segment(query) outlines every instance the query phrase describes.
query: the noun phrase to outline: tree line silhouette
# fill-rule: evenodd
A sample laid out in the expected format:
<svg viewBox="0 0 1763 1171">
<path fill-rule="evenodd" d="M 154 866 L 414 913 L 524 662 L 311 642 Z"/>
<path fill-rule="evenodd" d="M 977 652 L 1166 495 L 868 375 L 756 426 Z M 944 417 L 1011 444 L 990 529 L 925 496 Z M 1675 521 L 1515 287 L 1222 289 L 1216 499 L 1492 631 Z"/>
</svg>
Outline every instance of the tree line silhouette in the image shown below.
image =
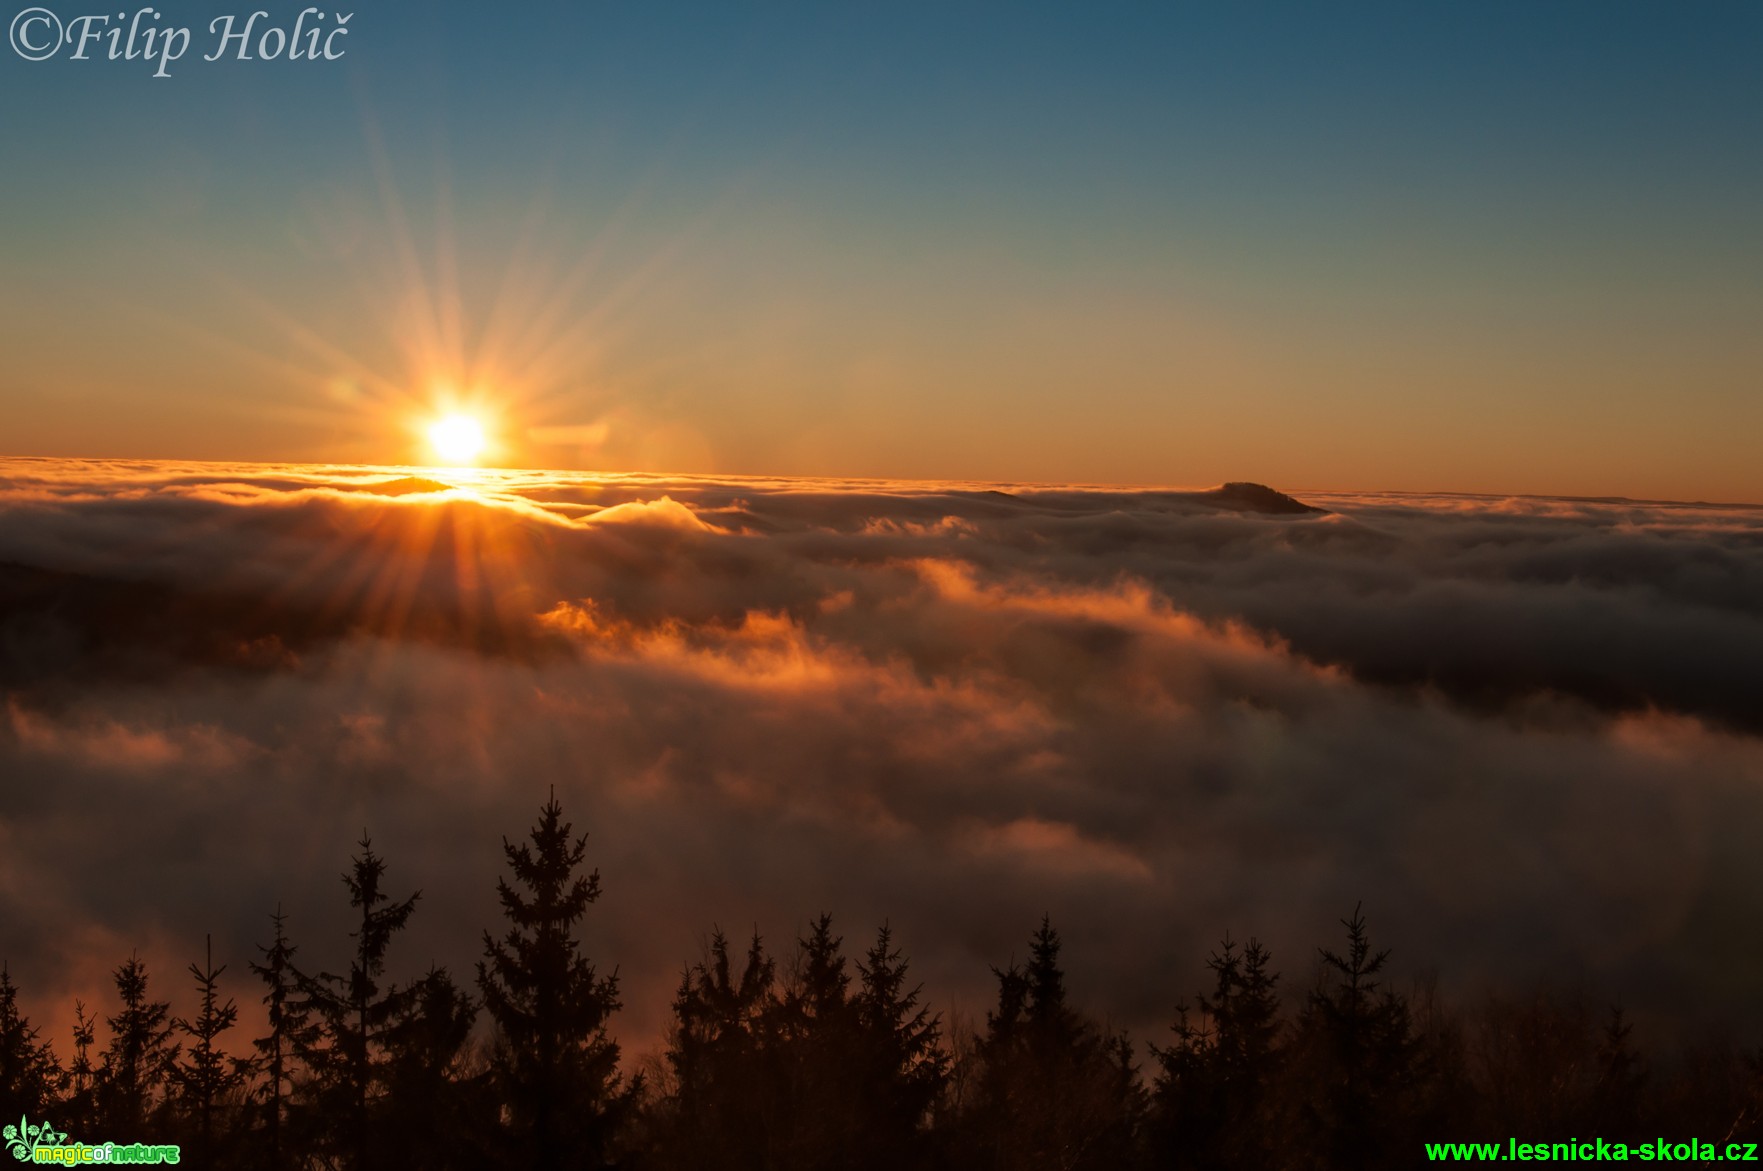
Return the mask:
<svg viewBox="0 0 1763 1171">
<path fill-rule="evenodd" d="M 878 1171 L 882 1169 L 1373 1168 L 1413 1166 L 1425 1140 L 1756 1138 L 1763 1115 L 1763 1055 L 1714 1036 L 1661 1059 L 1639 1053 L 1619 1008 L 1600 1016 L 1583 996 L 1544 992 L 1455 1009 L 1425 984 L 1405 994 L 1391 986 L 1359 910 L 1345 920 L 1342 949 L 1320 948 L 1311 986 L 1288 999 L 1266 948 L 1225 938 L 1209 959 L 1210 987 L 1175 1005 L 1170 1033 L 1146 1052 L 1069 1001 L 1058 932 L 1043 919 L 1023 963 L 995 969 L 996 1002 L 975 1027 L 930 1011 L 888 926 L 857 957 L 848 956 L 828 916 L 813 921 L 782 969 L 756 933 L 742 948 L 718 930 L 680 979 L 664 1056 L 629 1072 L 608 1026 L 620 1007 L 617 974 L 602 974 L 580 946 L 579 925 L 600 894 L 598 871 L 585 871 L 586 835 L 576 836 L 553 795 L 524 842 L 503 842 L 509 874 L 497 883 L 505 927 L 486 933 L 471 989 L 441 967 L 399 984 L 387 978 L 387 953 L 419 902 L 385 892 L 386 865 L 364 835 L 344 879 L 357 920 L 346 971 L 308 971 L 279 911 L 250 971 L 263 992 L 264 1036 L 230 1044 L 239 1013 L 208 948 L 189 968 L 196 1012 L 183 1018 L 151 993 L 146 965 L 133 955 L 114 971 L 116 1010 L 101 1020 L 76 1001 L 69 1061 L 22 1014 L 11 975 L 0 971 L 0 1112 L 51 1121 L 76 1141 L 179 1142 L 191 1166 L 292 1169 L 520 1167 Z"/>
</svg>

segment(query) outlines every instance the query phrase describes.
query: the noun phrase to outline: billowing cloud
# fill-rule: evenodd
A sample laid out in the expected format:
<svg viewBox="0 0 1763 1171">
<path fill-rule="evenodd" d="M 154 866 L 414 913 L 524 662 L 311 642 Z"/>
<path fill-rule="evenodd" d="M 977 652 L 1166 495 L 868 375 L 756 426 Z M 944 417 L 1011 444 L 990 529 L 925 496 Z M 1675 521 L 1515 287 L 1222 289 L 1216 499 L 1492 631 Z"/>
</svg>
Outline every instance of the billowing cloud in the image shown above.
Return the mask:
<svg viewBox="0 0 1763 1171">
<path fill-rule="evenodd" d="M 641 1046 L 659 1031 L 678 970 L 713 923 L 786 941 L 810 915 L 829 910 L 853 939 L 888 918 L 940 1006 L 980 1007 L 991 963 L 1007 961 L 1045 911 L 1067 932 L 1074 991 L 1100 1013 L 1149 1033 L 1201 978 L 1203 953 L 1224 931 L 1262 936 L 1299 988 L 1331 924 L 1361 898 L 1407 972 L 1434 967 L 1459 991 L 1544 977 L 1579 981 L 1660 1022 L 1715 1015 L 1755 1026 L 1760 961 L 1745 941 L 1763 913 L 1763 865 L 1746 834 L 1763 809 L 1763 509 L 1624 502 L 1422 497 L 1310 497 L 1307 512 L 1274 494 L 485 473 L 455 484 L 376 469 L 6 461 L 0 476 L 0 938 L 13 973 L 44 1004 L 64 991 L 99 997 L 103 969 L 139 947 L 169 980 L 207 931 L 238 974 L 280 904 L 308 963 L 340 963 L 347 927 L 339 874 L 364 826 L 390 861 L 392 883 L 425 890 L 402 959 L 467 966 L 493 918 L 500 835 L 519 836 L 552 785 L 590 840 L 607 891 L 589 926 L 593 951 L 626 981 L 621 1033 Z"/>
</svg>

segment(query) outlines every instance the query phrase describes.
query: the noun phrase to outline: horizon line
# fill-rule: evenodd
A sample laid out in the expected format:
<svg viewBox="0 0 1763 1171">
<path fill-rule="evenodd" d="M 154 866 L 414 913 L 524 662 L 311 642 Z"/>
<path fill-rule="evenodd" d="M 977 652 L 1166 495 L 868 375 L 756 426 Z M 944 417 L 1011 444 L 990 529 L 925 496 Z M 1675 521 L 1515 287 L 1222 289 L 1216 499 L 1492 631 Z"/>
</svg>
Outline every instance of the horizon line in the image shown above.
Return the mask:
<svg viewBox="0 0 1763 1171">
<path fill-rule="evenodd" d="M 288 459 L 228 459 L 146 456 L 0 454 L 0 463 L 18 461 L 95 464 L 116 463 L 226 467 L 298 467 L 352 469 L 393 473 L 426 473 L 464 477 L 481 473 L 517 475 L 576 475 L 590 478 L 838 484 L 889 484 L 988 489 L 1009 488 L 1047 491 L 1074 490 L 1128 493 L 1133 492 L 1190 493 L 1212 491 L 1234 483 L 1257 484 L 1289 496 L 1368 497 L 1386 496 L 1545 500 L 1595 504 L 1736 509 L 1763 509 L 1763 501 L 1718 500 L 1554 492 L 1497 492 L 1439 488 L 1423 489 L 1284 487 L 1261 480 L 1238 477 L 1207 484 L 1161 482 L 1005 479 L 868 475 L 843 476 L 760 472 L 621 471 L 558 467 L 483 465 L 469 466 L 405 463 L 375 463 Z"/>
</svg>

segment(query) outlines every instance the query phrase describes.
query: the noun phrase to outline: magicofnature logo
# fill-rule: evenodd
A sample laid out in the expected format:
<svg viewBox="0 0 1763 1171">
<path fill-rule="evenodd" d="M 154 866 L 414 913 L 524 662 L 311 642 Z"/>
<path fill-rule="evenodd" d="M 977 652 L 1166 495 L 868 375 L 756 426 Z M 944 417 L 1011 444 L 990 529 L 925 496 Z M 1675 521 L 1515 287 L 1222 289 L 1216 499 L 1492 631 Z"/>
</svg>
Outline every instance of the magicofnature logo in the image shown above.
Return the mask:
<svg viewBox="0 0 1763 1171">
<path fill-rule="evenodd" d="M 91 1164 L 178 1164 L 181 1160 L 181 1148 L 175 1144 L 105 1144 L 68 1143 L 68 1133 L 56 1131 L 49 1122 L 33 1124 L 22 1114 L 17 1125 L 8 1124 L 0 1134 L 6 1142 L 8 1151 L 17 1161 L 38 1164 L 71 1166 Z"/>
</svg>

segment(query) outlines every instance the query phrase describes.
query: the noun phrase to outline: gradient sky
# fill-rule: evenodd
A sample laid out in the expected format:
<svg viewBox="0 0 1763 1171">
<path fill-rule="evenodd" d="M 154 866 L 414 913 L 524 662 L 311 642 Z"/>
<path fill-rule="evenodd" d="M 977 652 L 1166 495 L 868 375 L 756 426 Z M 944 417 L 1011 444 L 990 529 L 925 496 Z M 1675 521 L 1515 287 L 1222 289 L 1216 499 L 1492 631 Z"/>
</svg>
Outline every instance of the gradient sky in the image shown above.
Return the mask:
<svg viewBox="0 0 1763 1171">
<path fill-rule="evenodd" d="M 208 20 L 252 5 L 165 3 L 163 22 L 195 26 L 198 47 L 159 81 L 139 61 L 27 62 L 0 47 L 0 449 L 13 454 L 400 461 L 424 458 L 415 430 L 447 398 L 485 404 L 506 463 L 644 470 L 1171 483 L 1253 478 L 1286 487 L 1572 493 L 1763 501 L 1763 9 L 1756 4 L 1156 5 L 689 5 L 378 3 L 357 12 L 343 62 L 202 62 Z"/>
</svg>

